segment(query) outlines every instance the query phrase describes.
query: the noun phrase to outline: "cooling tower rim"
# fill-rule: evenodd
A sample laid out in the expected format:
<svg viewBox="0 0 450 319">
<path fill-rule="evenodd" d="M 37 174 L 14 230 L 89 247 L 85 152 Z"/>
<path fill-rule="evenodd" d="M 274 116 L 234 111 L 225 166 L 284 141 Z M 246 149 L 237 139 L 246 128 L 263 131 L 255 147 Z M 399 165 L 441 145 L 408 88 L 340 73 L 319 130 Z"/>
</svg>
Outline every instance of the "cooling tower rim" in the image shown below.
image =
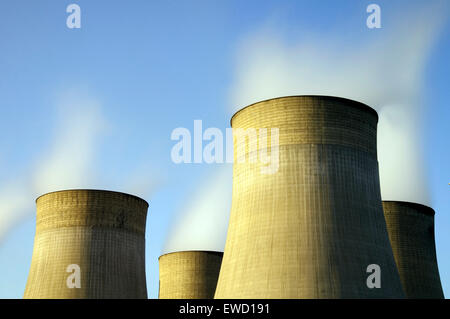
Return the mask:
<svg viewBox="0 0 450 319">
<path fill-rule="evenodd" d="M 219 256 L 223 256 L 224 252 L 220 251 L 210 250 L 198 250 L 194 249 L 192 250 L 185 250 L 175 251 L 163 254 L 158 257 L 158 260 L 160 260 L 160 258 L 168 255 L 172 255 L 180 253 L 196 253 L 194 252 L 201 253 L 210 253 Z"/>
<path fill-rule="evenodd" d="M 338 96 L 326 95 L 315 95 L 294 95 L 280 96 L 272 98 L 261 100 L 253 103 L 241 108 L 233 114 L 230 120 L 230 124 L 232 127 L 232 122 L 235 116 L 237 116 L 240 112 L 257 104 L 274 100 L 282 99 L 286 98 L 305 97 L 315 97 L 327 99 L 332 99 L 346 101 L 351 103 L 351 104 L 376 116 L 377 120 L 379 119 L 377 111 L 375 109 L 364 103 L 359 101 L 343 97 Z"/>
<path fill-rule="evenodd" d="M 120 194 L 125 196 L 128 197 L 134 198 L 144 202 L 147 206 L 148 208 L 149 204 L 146 200 L 145 200 L 139 197 L 138 196 L 123 192 L 109 190 L 97 189 L 63 189 L 65 190 L 60 190 L 48 192 L 41 195 L 36 198 L 35 200 L 36 204 L 38 200 L 43 197 L 52 194 L 66 192 L 70 192 L 85 191 L 103 193 L 107 193 Z"/>
<path fill-rule="evenodd" d="M 432 207 L 419 203 L 407 201 L 388 200 L 384 200 L 381 202 L 386 203 L 397 203 L 402 205 L 411 207 L 416 208 L 419 213 L 422 213 L 426 215 L 433 216 L 435 215 L 435 211 Z"/>
</svg>

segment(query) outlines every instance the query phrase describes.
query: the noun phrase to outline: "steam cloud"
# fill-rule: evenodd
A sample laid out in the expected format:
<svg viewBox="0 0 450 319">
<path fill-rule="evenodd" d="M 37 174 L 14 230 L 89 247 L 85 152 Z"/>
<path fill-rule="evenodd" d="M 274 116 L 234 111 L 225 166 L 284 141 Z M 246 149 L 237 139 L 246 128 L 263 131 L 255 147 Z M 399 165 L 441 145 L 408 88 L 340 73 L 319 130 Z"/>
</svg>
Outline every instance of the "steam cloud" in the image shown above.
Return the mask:
<svg viewBox="0 0 450 319">
<path fill-rule="evenodd" d="M 196 191 L 191 199 L 180 213 L 176 222 L 170 232 L 162 253 L 167 253 L 176 251 L 193 250 L 223 251 L 225 243 L 229 216 L 231 205 L 231 194 L 232 168 L 230 164 L 219 169 L 206 180 Z"/>
<path fill-rule="evenodd" d="M 93 183 L 92 164 L 99 139 L 106 126 L 106 122 L 101 112 L 101 104 L 91 97 L 78 97 L 74 91 L 69 91 L 57 102 L 58 108 L 57 127 L 54 134 L 53 142 L 48 150 L 44 151 L 39 160 L 35 162 L 31 173 L 20 176 L 18 180 L 7 182 L 0 186 L 0 242 L 11 228 L 35 212 L 34 199 L 38 196 L 51 191 L 72 188 L 83 188 Z"/>
<path fill-rule="evenodd" d="M 380 37 L 367 39 L 366 43 L 356 41 L 349 43 L 336 41 L 340 36 L 326 38 L 323 34 L 309 35 L 295 42 L 287 41 L 282 32 L 276 32 L 277 28 L 266 27 L 244 38 L 236 54 L 235 77 L 231 91 L 230 103 L 234 112 L 249 104 L 274 97 L 294 95 L 327 95 L 344 97 L 363 102 L 376 109 L 379 115 L 378 134 L 378 154 L 382 199 L 408 201 L 430 205 L 426 168 L 422 152 L 423 124 L 420 120 L 428 107 L 422 102 L 425 67 L 435 41 L 448 17 L 448 2 L 428 2 L 427 7 L 413 8 L 401 12 L 401 16 L 394 17 L 388 31 L 383 30 Z M 169 236 L 166 251 L 189 250 L 223 250 L 227 231 L 217 221 L 222 221 L 227 224 L 230 204 L 228 196 L 208 196 L 220 189 L 231 189 L 231 177 L 227 179 L 212 179 L 211 183 L 199 189 L 197 199 L 187 207 Z M 406 20 L 410 22 L 405 25 L 399 23 Z M 367 32 L 377 32 L 367 28 Z"/>
<path fill-rule="evenodd" d="M 344 97 L 363 102 L 376 109 L 379 114 L 378 139 L 378 154 L 382 199 L 408 201 L 430 205 L 426 170 L 422 153 L 423 133 L 421 119 L 427 107 L 422 101 L 424 71 L 433 45 L 448 15 L 445 4 L 436 2 L 431 5 L 413 12 L 402 12 L 402 16 L 394 20 L 403 21 L 407 16 L 410 23 L 404 25 L 390 26 L 389 31 L 378 38 L 358 47 L 344 43 L 328 45 L 337 41 L 322 36 L 310 37 L 293 45 L 286 43 L 281 35 L 269 30 L 264 30 L 246 39 L 240 51 L 236 71 L 236 80 L 232 92 L 232 106 L 243 106 L 273 97 L 295 95 L 327 95 Z"/>
<path fill-rule="evenodd" d="M 153 170 L 147 165 L 138 167 L 135 171 L 125 172 L 124 180 L 112 179 L 96 174 L 96 165 L 100 155 L 98 151 L 106 134 L 111 128 L 104 114 L 101 103 L 93 97 L 77 90 L 68 90 L 63 93 L 56 102 L 57 108 L 57 114 L 56 125 L 53 138 L 48 148 L 43 151 L 35 162 L 30 163 L 30 173 L 25 173 L 14 181 L 7 181 L 0 185 L 0 243 L 9 230 L 26 218 L 32 216 L 35 212 L 35 206 L 34 199 L 43 194 L 53 191 L 68 189 L 87 188 L 111 189 L 112 184 L 114 190 L 130 193 L 138 196 L 145 197 L 161 183 L 161 176 L 155 181 Z"/>
<path fill-rule="evenodd" d="M 104 133 L 106 128 L 106 121 L 102 112 L 100 103 L 91 97 L 80 98 L 73 93 L 67 93 L 58 104 L 58 124 L 53 142 L 50 148 L 37 164 L 33 178 L 33 189 L 39 194 L 43 194 L 51 191 L 72 188 L 80 188 L 88 186 L 94 182 L 94 168 L 92 167 L 96 154 L 102 133 Z"/>
</svg>

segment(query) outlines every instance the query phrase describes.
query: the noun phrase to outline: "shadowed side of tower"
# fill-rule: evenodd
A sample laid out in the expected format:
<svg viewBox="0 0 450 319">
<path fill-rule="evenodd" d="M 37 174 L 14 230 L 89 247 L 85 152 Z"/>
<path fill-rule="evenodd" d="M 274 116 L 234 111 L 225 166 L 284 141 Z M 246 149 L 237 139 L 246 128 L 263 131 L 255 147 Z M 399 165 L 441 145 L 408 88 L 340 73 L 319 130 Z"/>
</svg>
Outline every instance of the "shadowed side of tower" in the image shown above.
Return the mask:
<svg viewBox="0 0 450 319">
<path fill-rule="evenodd" d="M 25 291 L 24 298 L 38 298 L 42 299 L 53 298 L 63 299 L 86 298 L 147 298 L 145 270 L 145 230 L 148 205 L 146 201 L 134 196 L 117 192 L 94 190 L 69 190 L 50 193 L 37 198 L 36 232 L 31 267 Z M 69 287 L 68 281 L 73 281 L 69 277 L 77 274 L 66 271 L 69 265 L 76 265 L 79 269 L 80 287 Z"/>
<path fill-rule="evenodd" d="M 165 254 L 159 257 L 159 273 L 160 277 L 159 296 L 160 299 L 213 299 L 222 260 L 223 253 L 210 251 L 183 251 Z"/>
<path fill-rule="evenodd" d="M 378 117 L 375 111 L 364 104 L 341 98 L 318 96 L 294 96 L 271 99 L 253 104 L 236 113 L 232 119 L 233 133 L 237 128 L 246 129 L 279 128 L 279 147 L 270 149 L 270 143 L 234 137 L 233 195 L 230 219 L 224 255 L 215 296 L 217 298 L 400 298 L 404 297 L 387 232 L 381 202 L 376 145 L 377 123 Z M 258 152 L 279 151 L 279 168 L 272 174 L 263 174 L 261 168 L 267 165 L 259 159 L 256 163 L 239 162 L 237 149 L 245 149 L 246 156 L 259 157 Z M 381 288 L 369 288 L 367 284 L 367 267 L 373 264 L 379 265 L 381 270 Z"/>
<path fill-rule="evenodd" d="M 393 201 L 383 201 L 383 208 L 390 240 L 403 288 L 407 298 L 444 298 L 439 273 L 436 255 L 434 228 L 434 217 L 435 213 L 432 208 L 419 204 L 407 202 Z"/>
</svg>

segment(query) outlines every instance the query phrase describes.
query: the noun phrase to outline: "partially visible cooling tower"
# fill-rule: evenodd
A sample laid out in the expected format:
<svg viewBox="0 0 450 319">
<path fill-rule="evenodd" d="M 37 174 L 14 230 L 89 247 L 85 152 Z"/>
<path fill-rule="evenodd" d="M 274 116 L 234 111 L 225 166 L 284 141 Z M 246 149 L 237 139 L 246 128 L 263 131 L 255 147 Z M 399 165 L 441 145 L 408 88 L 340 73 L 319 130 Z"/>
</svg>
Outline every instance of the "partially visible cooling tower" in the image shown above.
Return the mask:
<svg viewBox="0 0 450 319">
<path fill-rule="evenodd" d="M 36 232 L 31 267 L 25 291 L 24 298 L 59 298 L 63 299 L 88 298 L 147 298 L 145 267 L 145 230 L 148 205 L 146 201 L 134 196 L 118 192 L 94 190 L 69 190 L 50 193 L 36 199 L 37 207 Z"/>
<path fill-rule="evenodd" d="M 201 251 L 183 251 L 166 254 L 159 257 L 159 272 L 160 276 L 159 299 L 213 299 L 223 255 L 223 252 Z"/>
<path fill-rule="evenodd" d="M 407 202 L 393 201 L 383 201 L 384 214 L 391 243 L 404 291 L 407 298 L 444 298 L 438 268 L 436 256 L 434 230 L 434 217 L 435 213 L 432 208 L 419 204 Z"/>
<path fill-rule="evenodd" d="M 376 112 L 368 106 L 348 99 L 320 96 L 294 96 L 271 99 L 253 104 L 237 112 L 232 119 L 233 133 L 236 129 L 269 128 L 266 135 L 270 136 L 270 128 L 279 128 L 279 170 L 272 174 L 263 174 L 261 168 L 267 166 L 263 161 L 239 163 L 237 151 L 245 144 L 246 155 L 260 156 L 260 151 L 267 151 L 267 143 L 261 139 L 248 143 L 245 139 L 234 137 L 234 153 L 232 205 L 226 245 L 215 297 L 220 298 L 404 298 L 403 292 L 388 236 L 381 203 L 376 143 L 378 117 Z M 367 284 L 367 266 L 377 264 L 381 269 L 381 288 L 369 288 Z"/>
</svg>

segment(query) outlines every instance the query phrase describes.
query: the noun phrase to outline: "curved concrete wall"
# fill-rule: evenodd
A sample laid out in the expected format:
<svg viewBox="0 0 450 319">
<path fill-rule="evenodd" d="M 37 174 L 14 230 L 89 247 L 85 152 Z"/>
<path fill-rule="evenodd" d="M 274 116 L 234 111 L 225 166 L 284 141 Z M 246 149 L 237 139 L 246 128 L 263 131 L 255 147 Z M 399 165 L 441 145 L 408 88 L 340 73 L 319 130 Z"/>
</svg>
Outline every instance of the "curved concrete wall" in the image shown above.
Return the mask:
<svg viewBox="0 0 450 319">
<path fill-rule="evenodd" d="M 36 232 L 31 267 L 25 291 L 24 298 L 147 298 L 145 270 L 145 230 L 148 205 L 144 200 L 131 195 L 109 191 L 89 190 L 66 190 L 47 194 L 37 198 Z M 67 278 L 72 274 L 66 271 L 68 266 L 76 263 L 80 268 L 80 280 L 81 288 L 68 288 Z"/>
<path fill-rule="evenodd" d="M 364 104 L 341 98 L 314 96 L 295 96 L 272 99 L 253 104 L 236 113 L 232 119 L 232 128 L 279 128 L 279 170 L 273 174 L 262 174 L 260 169 L 265 163 L 237 163 L 236 151 L 245 141 L 234 138 L 235 157 L 233 172 L 233 190 L 232 205 L 226 245 L 215 297 L 220 298 L 400 298 L 404 296 L 389 241 L 381 203 L 376 146 L 377 123 L 378 117 L 375 111 Z M 381 288 L 368 288 L 366 282 L 369 275 L 366 271 L 369 264 L 378 264 L 381 268 Z M 252 152 L 251 144 L 244 146 L 247 153 Z M 257 143 L 258 150 L 268 146 Z"/>
<path fill-rule="evenodd" d="M 160 276 L 159 299 L 212 299 L 216 288 L 220 267 L 222 260 L 223 253 L 219 252 L 203 251 L 183 251 L 181 252 L 176 252 L 163 255 L 159 258 L 159 272 Z"/>
<path fill-rule="evenodd" d="M 436 255 L 434 231 L 434 217 L 435 213 L 432 208 L 419 204 L 407 202 L 391 201 L 383 201 L 384 214 L 391 244 L 403 287 L 407 298 L 444 298 L 443 292 L 440 279 Z"/>
</svg>

